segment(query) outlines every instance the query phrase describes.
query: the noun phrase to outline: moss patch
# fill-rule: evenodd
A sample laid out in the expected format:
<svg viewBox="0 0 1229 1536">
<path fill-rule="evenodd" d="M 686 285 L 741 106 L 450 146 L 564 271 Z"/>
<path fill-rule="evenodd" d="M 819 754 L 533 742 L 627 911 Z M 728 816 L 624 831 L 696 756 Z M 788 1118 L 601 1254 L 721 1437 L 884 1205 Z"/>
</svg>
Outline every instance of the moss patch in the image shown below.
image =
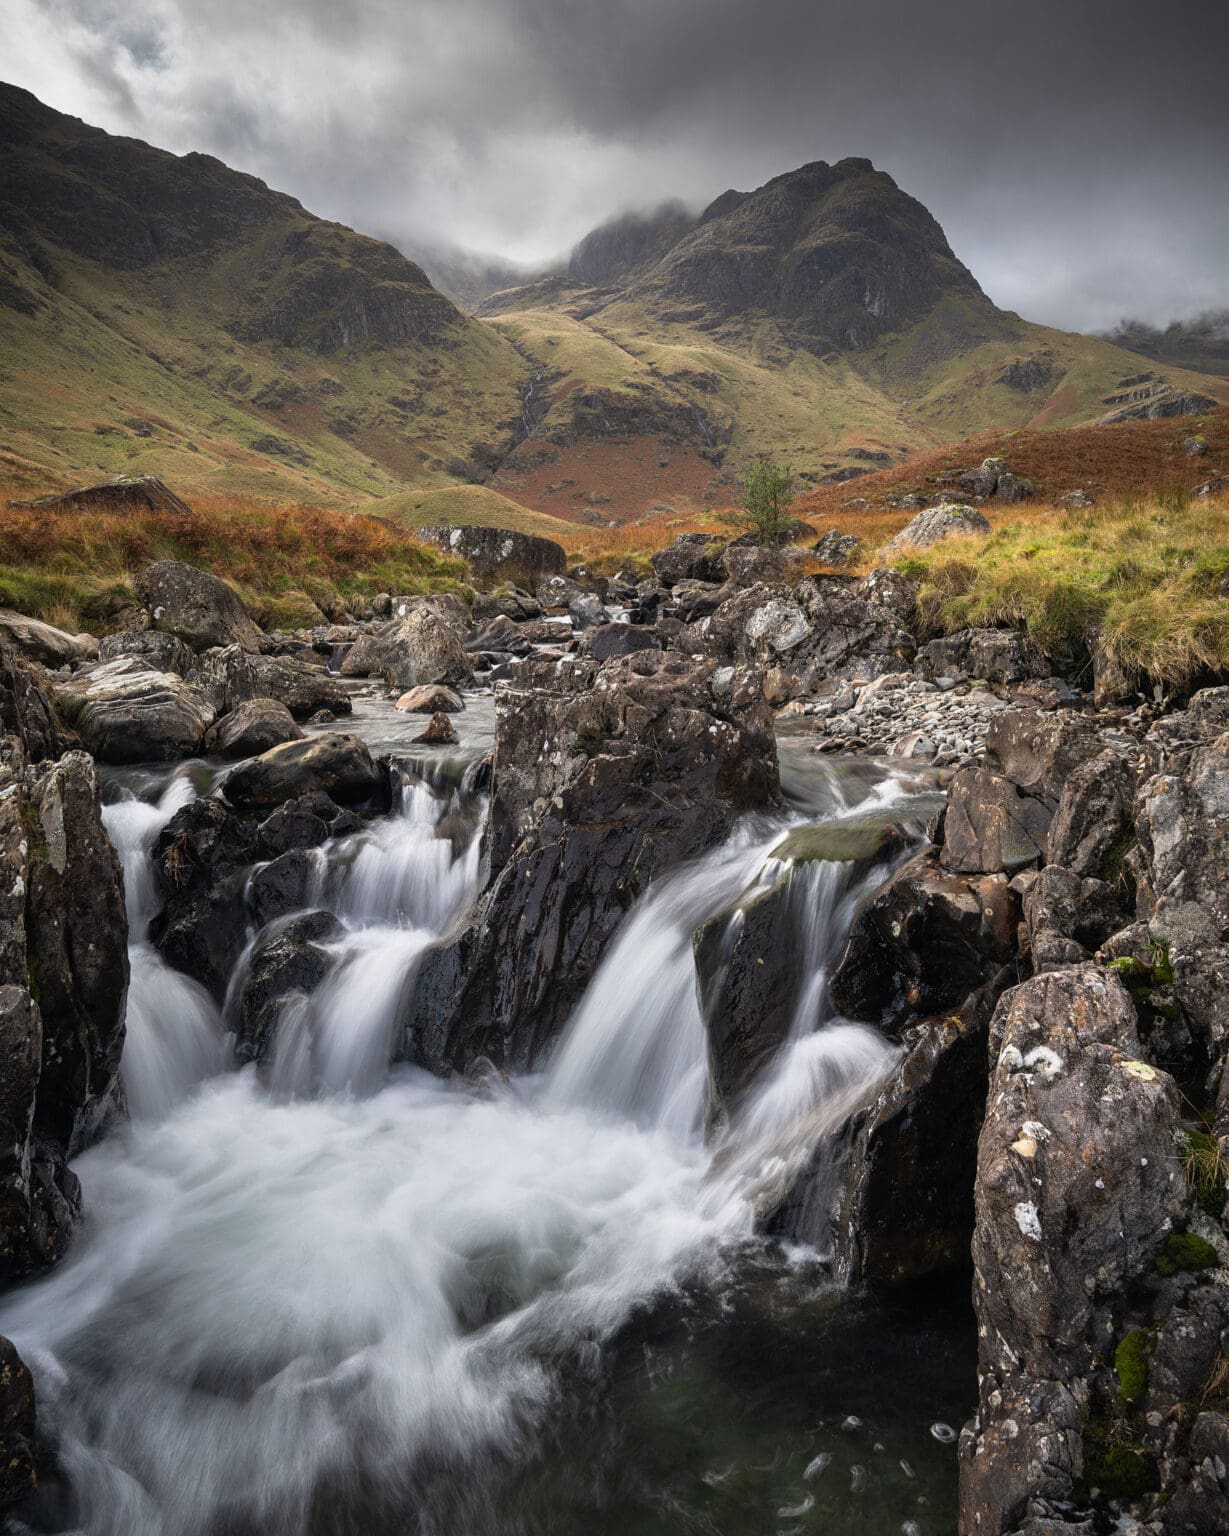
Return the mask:
<svg viewBox="0 0 1229 1536">
<path fill-rule="evenodd" d="M 1114 1362 L 1119 1384 L 1120 1393 L 1124 1403 L 1134 1405 L 1142 1399 L 1147 1383 L 1148 1361 L 1153 1345 L 1152 1337 L 1146 1330 L 1136 1329 L 1126 1335 L 1115 1350 Z"/>
<path fill-rule="evenodd" d="M 1193 1233 L 1172 1234 L 1166 1244 L 1165 1248 L 1155 1261 L 1156 1270 L 1163 1276 L 1168 1276 L 1181 1272 L 1197 1272 L 1217 1267 L 1219 1259 L 1216 1249 L 1204 1239 Z"/>
</svg>

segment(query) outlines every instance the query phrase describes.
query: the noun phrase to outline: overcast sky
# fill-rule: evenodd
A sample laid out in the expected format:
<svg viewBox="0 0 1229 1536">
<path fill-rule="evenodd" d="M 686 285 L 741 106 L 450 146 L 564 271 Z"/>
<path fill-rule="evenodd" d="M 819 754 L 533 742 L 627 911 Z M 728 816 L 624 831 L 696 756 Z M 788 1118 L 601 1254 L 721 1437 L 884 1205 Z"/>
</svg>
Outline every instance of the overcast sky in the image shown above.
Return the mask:
<svg viewBox="0 0 1229 1536">
<path fill-rule="evenodd" d="M 805 161 L 867 155 L 933 211 L 956 251 L 996 301 L 1031 318 L 1083 330 L 1109 325 L 1126 313 L 1157 321 L 1229 305 L 1229 3 L 1225 0 L 843 0 L 293 0 L 0 0 L 0 73 L 62 110 L 175 151 L 205 150 L 298 196 L 311 210 L 403 243 L 448 242 L 531 261 L 557 256 L 608 214 L 678 195 L 699 206 L 731 185 L 745 190 Z"/>
</svg>

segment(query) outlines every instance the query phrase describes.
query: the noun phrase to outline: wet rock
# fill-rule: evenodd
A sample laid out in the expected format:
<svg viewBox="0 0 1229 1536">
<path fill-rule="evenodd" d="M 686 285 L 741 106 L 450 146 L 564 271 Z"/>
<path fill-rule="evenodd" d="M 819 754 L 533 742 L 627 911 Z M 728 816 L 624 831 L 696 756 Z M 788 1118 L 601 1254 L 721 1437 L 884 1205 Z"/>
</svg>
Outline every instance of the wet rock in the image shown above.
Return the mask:
<svg viewBox="0 0 1229 1536">
<path fill-rule="evenodd" d="M 153 852 L 166 899 L 151 925 L 150 936 L 170 965 L 203 984 L 219 1003 L 224 1001 L 229 980 L 245 941 L 247 921 L 243 895 L 248 869 L 259 858 L 254 822 L 240 817 L 219 798 L 196 799 L 178 811 L 159 834 Z"/>
<path fill-rule="evenodd" d="M 57 709 L 72 723 L 91 753 L 102 762 L 121 764 L 175 760 L 198 752 L 217 711 L 206 695 L 174 674 L 156 671 L 137 658 L 123 658 L 82 668 L 73 676 L 52 686 Z"/>
<path fill-rule="evenodd" d="M 431 745 L 452 745 L 459 741 L 456 732 L 447 714 L 438 711 L 431 718 L 430 722 L 421 734 L 414 738 L 416 743 Z"/>
<path fill-rule="evenodd" d="M 238 1063 L 267 1062 L 273 1053 L 279 1017 L 290 998 L 309 996 L 331 970 L 335 958 L 326 947 L 344 938 L 345 928 L 331 912 L 314 910 L 281 922 L 260 938 L 250 958 L 239 1002 L 235 1052 Z"/>
<path fill-rule="evenodd" d="M 195 654 L 176 636 L 156 630 L 128 630 L 103 637 L 98 646 L 98 660 L 109 661 L 125 657 L 134 657 L 144 660 L 153 670 L 174 673 L 185 678 L 195 665 Z"/>
<path fill-rule="evenodd" d="M 302 739 L 303 734 L 286 706 L 273 698 L 245 700 L 210 727 L 205 739 L 205 748 L 226 758 L 241 758 L 256 755 L 284 742 Z"/>
<path fill-rule="evenodd" d="M 602 662 L 614 657 L 629 655 L 637 651 L 661 648 L 661 642 L 657 635 L 645 626 L 638 626 L 625 623 L 607 623 L 587 631 L 582 642 L 582 652 L 592 657 L 595 661 Z"/>
<path fill-rule="evenodd" d="M 338 808 L 331 796 L 321 791 L 316 791 L 282 803 L 257 825 L 255 833 L 258 856 L 274 859 L 288 851 L 312 849 L 324 843 L 332 834 L 331 825 L 338 813 Z"/>
<path fill-rule="evenodd" d="M 309 855 L 300 848 L 291 848 L 254 871 L 248 887 L 248 898 L 253 918 L 259 928 L 275 920 L 301 911 L 306 904 L 314 868 Z"/>
<path fill-rule="evenodd" d="M 93 659 L 98 655 L 99 641 L 87 634 L 71 635 L 53 626 L 9 610 L 0 609 L 0 634 L 21 656 L 52 669 Z"/>
<path fill-rule="evenodd" d="M 849 1018 L 875 1023 L 892 1032 L 911 1022 L 958 1006 L 991 975 L 1014 958 L 1019 901 L 1002 874 L 968 878 L 939 869 L 939 849 L 929 848 L 912 858 L 880 889 L 856 919 L 842 957 L 831 976 L 830 991 L 837 1008 Z"/>
<path fill-rule="evenodd" d="M 146 567 L 135 579 L 136 590 L 149 615 L 151 628 L 177 636 L 195 651 L 233 645 L 255 653 L 260 647 L 260 634 L 236 592 L 217 577 L 180 562 L 163 560 Z"/>
<path fill-rule="evenodd" d="M 454 690 L 437 685 L 424 685 L 408 691 L 397 700 L 395 706 L 398 711 L 418 713 L 455 713 L 465 710 L 464 696 Z"/>
<path fill-rule="evenodd" d="M 549 539 L 503 529 L 464 525 L 423 526 L 416 530 L 416 536 L 466 560 L 477 582 L 485 585 L 512 581 L 532 586 L 545 577 L 563 573 L 566 563 L 566 554 L 562 546 Z"/>
<path fill-rule="evenodd" d="M 36 1131 L 71 1153 L 88 1143 L 115 1104 L 128 981 L 127 930 L 122 877 L 116 853 L 102 825 L 95 766 L 86 754 L 72 751 L 56 762 L 27 769 L 23 786 L 31 835 L 25 879 L 27 892 L 25 922 L 29 978 L 36 989 L 42 1021 L 43 1059 L 35 1121 Z"/>
<path fill-rule="evenodd" d="M 35 1401 L 32 1377 L 13 1345 L 7 1338 L 0 1337 L 0 1511 L 34 1488 L 37 1482 L 34 1441 L 35 1427 Z"/>
<path fill-rule="evenodd" d="M 672 593 L 672 611 L 682 623 L 690 624 L 711 614 L 733 595 L 732 590 L 728 585 L 718 585 L 704 581 L 685 580 L 676 584 Z"/>
<path fill-rule="evenodd" d="M 1016 631 L 988 629 L 966 629 L 927 643 L 918 653 L 918 667 L 927 677 L 979 678 L 993 683 L 1007 684 L 1048 677 L 1053 670 L 1050 659 L 1022 633 Z"/>
<path fill-rule="evenodd" d="M 985 516 L 972 507 L 960 504 L 945 503 L 920 511 L 906 527 L 885 545 L 880 553 L 880 560 L 889 561 L 917 550 L 929 549 L 941 542 L 989 533 L 992 527 Z"/>
<path fill-rule="evenodd" d="M 429 1066 L 445 1062 L 460 1069 L 480 1054 L 510 1068 L 535 1062 L 577 1002 L 625 911 L 653 877 L 721 840 L 744 811 L 776 802 L 779 794 L 770 714 L 750 679 L 671 653 L 647 651 L 597 664 L 588 658 L 524 663 L 514 684 L 497 693 L 490 818 L 485 849 L 493 881 L 464 935 L 426 961 L 407 1029 L 411 1054 Z"/>
<path fill-rule="evenodd" d="M 1052 814 L 1040 801 L 1020 793 L 1011 781 L 985 768 L 968 768 L 957 773 L 950 783 L 942 855 L 943 867 L 964 873 L 987 874 L 1005 871 L 1011 874 L 1042 861 Z"/>
<path fill-rule="evenodd" d="M 1122 1309 L 1129 1288 L 1146 1273 L 1182 1210 L 1182 1179 L 1175 1160 L 1179 1121 L 1178 1093 L 1170 1077 L 1140 1060 L 1134 1008 L 1119 981 L 1093 965 L 1046 973 L 1011 990 L 1000 1001 L 991 1026 L 992 1073 L 985 1120 L 979 1140 L 973 1251 L 979 1338 L 979 1404 L 977 1417 L 961 1436 L 961 1530 L 985 1536 L 1014 1530 L 1028 1512 L 1030 1499 L 1071 1501 L 1084 1468 L 1083 1415 L 1087 1379 L 1113 1344 L 1115 1311 Z"/>
<path fill-rule="evenodd" d="M 351 734 L 324 734 L 274 747 L 258 757 L 245 760 L 232 769 L 223 784 L 223 793 L 229 804 L 239 809 L 271 807 L 311 791 L 323 790 L 340 804 L 357 805 L 380 799 L 387 793 L 384 777 L 361 738 Z"/>
<path fill-rule="evenodd" d="M 608 621 L 609 615 L 597 594 L 568 577 L 553 576 L 540 583 L 537 589 L 537 598 L 544 607 L 551 608 L 565 607 L 575 627 L 581 629 L 603 625 Z"/>
<path fill-rule="evenodd" d="M 869 1281 L 898 1282 L 959 1269 L 966 1263 L 973 1226 L 973 1177 L 978 1133 L 984 1111 L 988 1017 L 998 993 L 993 977 L 958 1013 L 926 1021 L 908 1030 L 903 1038 L 905 1054 L 872 1104 L 857 1114 L 847 1134 L 850 1146 L 842 1172 L 838 1209 L 830 1227 L 837 1270 L 850 1285 Z M 808 1237 L 804 1224 L 796 1224 L 790 1235 Z"/>
</svg>

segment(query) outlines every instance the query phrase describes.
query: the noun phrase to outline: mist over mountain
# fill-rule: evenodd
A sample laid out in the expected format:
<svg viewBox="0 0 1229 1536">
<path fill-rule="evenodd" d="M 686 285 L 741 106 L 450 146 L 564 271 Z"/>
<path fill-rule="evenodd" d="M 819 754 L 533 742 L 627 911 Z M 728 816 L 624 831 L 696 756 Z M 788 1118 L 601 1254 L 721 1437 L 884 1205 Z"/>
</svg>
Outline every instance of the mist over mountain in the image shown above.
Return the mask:
<svg viewBox="0 0 1229 1536">
<path fill-rule="evenodd" d="M 1163 327 L 1150 325 L 1140 319 L 1125 319 L 1105 334 L 1107 340 L 1162 362 L 1215 374 L 1229 376 L 1229 308 L 1205 313 L 1188 320 L 1176 320 Z"/>
</svg>

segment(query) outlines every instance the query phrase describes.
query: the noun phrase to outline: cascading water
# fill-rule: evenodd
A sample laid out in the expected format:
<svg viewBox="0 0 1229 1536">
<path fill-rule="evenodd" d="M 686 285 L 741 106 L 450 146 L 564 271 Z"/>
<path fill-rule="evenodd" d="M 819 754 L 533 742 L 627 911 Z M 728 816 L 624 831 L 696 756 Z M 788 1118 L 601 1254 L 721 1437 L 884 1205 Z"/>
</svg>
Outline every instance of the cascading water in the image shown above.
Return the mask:
<svg viewBox="0 0 1229 1536">
<path fill-rule="evenodd" d="M 924 1419 L 883 1431 L 904 1471 L 884 1463 L 865 1498 L 866 1469 L 856 1464 L 849 1495 L 817 1505 L 811 1483 L 840 1449 L 808 1395 L 827 1367 L 817 1355 L 805 1386 L 781 1363 L 762 1422 L 730 1444 L 739 1398 L 724 1376 L 704 1378 L 705 1436 L 691 1451 L 687 1418 L 672 1419 L 678 1456 L 697 1458 L 686 1493 L 654 1462 L 652 1415 L 703 1366 L 704 1328 L 747 1305 L 760 1270 L 743 1277 L 761 1189 L 875 1089 L 895 1054 L 874 1032 L 832 1019 L 822 971 L 872 873 L 844 864 L 779 858 L 783 824 L 744 826 L 726 846 L 662 882 L 631 912 L 541 1079 L 464 1085 L 389 1066 L 399 1006 L 425 947 L 457 922 L 477 890 L 479 806 L 426 777 L 407 781 L 398 814 L 318 852 L 310 904 L 334 912 L 344 928 L 324 983 L 283 1010 L 271 1062 L 230 1072 L 217 1010 L 193 984 L 169 971 L 143 936 L 156 898 L 148 850 L 191 786 L 175 778 L 155 806 L 128 799 L 106 810 L 128 880 L 135 977 L 124 1069 L 134 1120 L 76 1161 L 90 1215 L 64 1264 L 5 1300 L 0 1322 L 36 1373 L 42 1423 L 55 1440 L 60 1472 L 24 1517 L 31 1531 L 111 1536 L 298 1536 L 385 1530 L 503 1536 L 572 1529 L 887 1532 L 874 1498 L 906 1512 L 925 1496 L 908 1481 L 928 1455 Z M 713 1146 L 703 1136 L 709 1093 L 705 1032 L 696 999 L 691 933 L 758 881 L 787 879 L 814 941 L 787 1046 Z M 694 1346 L 629 1348 L 635 1319 L 712 1296 Z M 821 1274 L 790 1304 L 816 1312 L 807 1337 L 824 1340 L 832 1307 Z M 615 1433 L 601 1416 L 602 1394 L 628 1394 Z M 762 1523 L 765 1479 L 772 1508 L 780 1518 Z M 778 1265 L 770 1294 L 790 1282 Z"/>
<path fill-rule="evenodd" d="M 227 1057 L 219 1012 L 207 992 L 194 981 L 168 966 L 146 936 L 159 899 L 151 862 L 153 842 L 178 809 L 195 798 L 196 790 L 188 774 L 174 776 L 155 804 L 129 796 L 104 808 L 103 822 L 121 858 L 130 936 L 130 974 L 122 1078 L 129 1110 L 135 1121 L 160 1120 L 194 1087 L 222 1070 Z"/>
</svg>

